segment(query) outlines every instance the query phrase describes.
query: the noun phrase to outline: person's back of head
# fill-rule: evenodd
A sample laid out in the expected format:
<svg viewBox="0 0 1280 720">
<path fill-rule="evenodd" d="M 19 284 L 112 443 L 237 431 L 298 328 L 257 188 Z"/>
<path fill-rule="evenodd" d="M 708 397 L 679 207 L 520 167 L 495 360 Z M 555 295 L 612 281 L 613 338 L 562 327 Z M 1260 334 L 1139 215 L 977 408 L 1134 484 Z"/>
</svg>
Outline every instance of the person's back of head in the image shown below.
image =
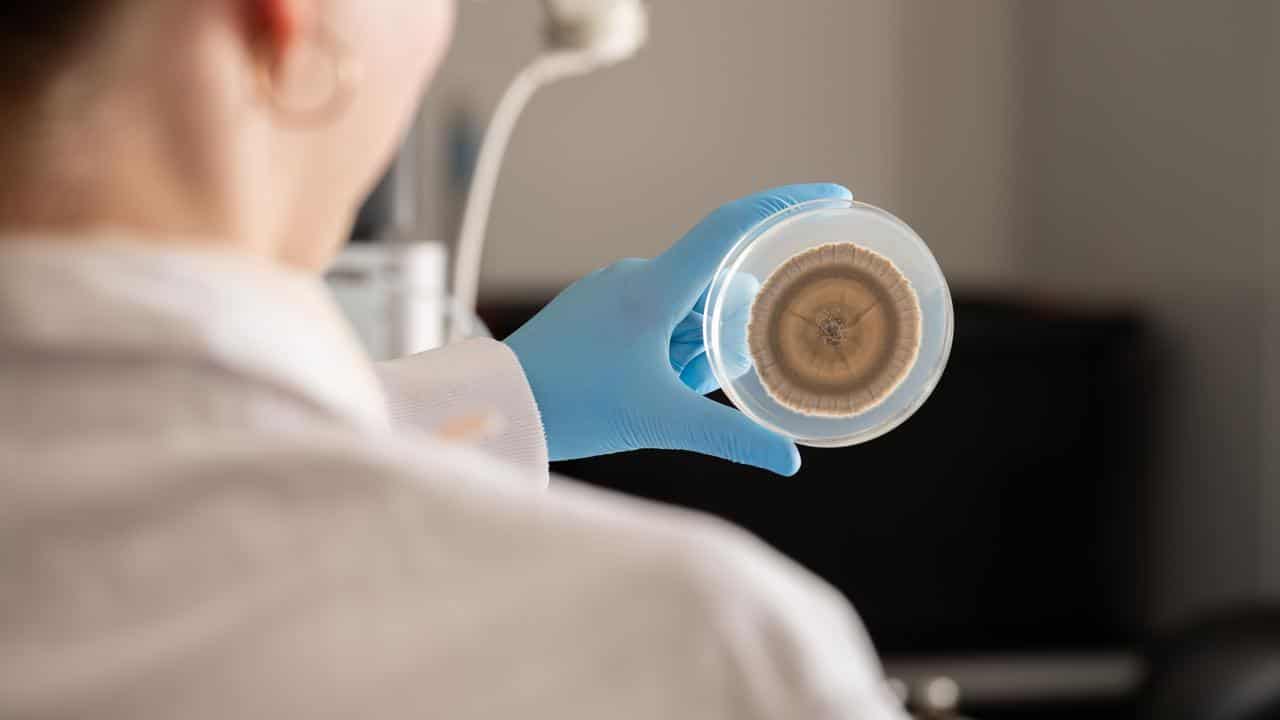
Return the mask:
<svg viewBox="0 0 1280 720">
<path fill-rule="evenodd" d="M 5 3 L 0 14 L 0 159 L 6 174 L 0 182 L 0 234 L 49 229 L 123 228 L 150 242 L 213 245 L 312 270 L 323 268 L 338 250 L 364 197 L 381 174 L 410 123 L 420 93 L 442 57 L 452 31 L 452 0 L 396 0 L 378 3 L 376 11 L 360 0 L 51 0 L 47 2 Z"/>
</svg>

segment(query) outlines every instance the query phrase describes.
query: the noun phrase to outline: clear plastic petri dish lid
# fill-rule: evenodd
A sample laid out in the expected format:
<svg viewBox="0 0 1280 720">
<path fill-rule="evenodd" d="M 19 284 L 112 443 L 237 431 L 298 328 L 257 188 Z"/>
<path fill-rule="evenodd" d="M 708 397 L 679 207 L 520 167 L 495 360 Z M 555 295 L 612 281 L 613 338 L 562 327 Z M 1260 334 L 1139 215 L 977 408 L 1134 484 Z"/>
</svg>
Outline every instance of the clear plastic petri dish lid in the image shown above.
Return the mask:
<svg viewBox="0 0 1280 720">
<path fill-rule="evenodd" d="M 938 263 L 923 240 L 904 222 L 878 207 L 847 200 L 820 200 L 800 204 L 774 214 L 748 231 L 723 260 L 708 290 L 703 330 L 710 368 L 731 401 L 755 422 L 804 445 L 822 447 L 848 446 L 875 439 L 902 424 L 924 404 L 938 383 L 949 358 L 954 332 L 953 306 L 949 290 Z"/>
</svg>

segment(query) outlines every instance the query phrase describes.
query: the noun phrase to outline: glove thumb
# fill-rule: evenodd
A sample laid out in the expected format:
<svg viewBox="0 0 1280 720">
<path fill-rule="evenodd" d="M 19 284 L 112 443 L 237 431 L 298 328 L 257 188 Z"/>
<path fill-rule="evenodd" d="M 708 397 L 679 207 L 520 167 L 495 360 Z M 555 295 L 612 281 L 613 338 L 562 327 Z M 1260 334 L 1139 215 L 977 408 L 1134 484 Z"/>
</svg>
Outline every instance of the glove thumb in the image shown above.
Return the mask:
<svg viewBox="0 0 1280 720">
<path fill-rule="evenodd" d="M 757 424 L 737 410 L 700 396 L 682 387 L 680 407 L 674 417 L 682 418 L 671 429 L 679 434 L 670 446 L 765 469 L 784 476 L 793 476 L 798 472 L 801 462 L 798 450 L 792 441 Z"/>
</svg>

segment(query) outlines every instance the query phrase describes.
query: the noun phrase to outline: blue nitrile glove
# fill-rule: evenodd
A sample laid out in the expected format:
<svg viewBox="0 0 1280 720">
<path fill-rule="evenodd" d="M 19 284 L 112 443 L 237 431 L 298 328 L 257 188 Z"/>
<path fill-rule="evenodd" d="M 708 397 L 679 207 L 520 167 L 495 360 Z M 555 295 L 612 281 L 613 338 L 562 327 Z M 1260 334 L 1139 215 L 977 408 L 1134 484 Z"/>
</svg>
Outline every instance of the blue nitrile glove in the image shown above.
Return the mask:
<svg viewBox="0 0 1280 720">
<path fill-rule="evenodd" d="M 569 287 L 505 342 L 517 355 L 528 378 L 543 419 L 551 459 L 581 458 L 644 448 L 689 450 L 790 475 L 798 471 L 801 459 L 793 442 L 761 427 L 737 411 L 700 396 L 717 388 L 703 349 L 702 315 L 705 293 L 721 260 L 747 230 L 771 215 L 799 203 L 819 199 L 851 198 L 850 191 L 835 184 L 785 186 L 741 199 L 717 209 L 667 252 L 652 260 L 627 259 L 597 271 Z M 746 312 L 759 280 L 745 277 L 730 283 L 728 298 L 735 311 Z M 748 366 L 744 338 L 740 361 L 744 371 Z"/>
</svg>

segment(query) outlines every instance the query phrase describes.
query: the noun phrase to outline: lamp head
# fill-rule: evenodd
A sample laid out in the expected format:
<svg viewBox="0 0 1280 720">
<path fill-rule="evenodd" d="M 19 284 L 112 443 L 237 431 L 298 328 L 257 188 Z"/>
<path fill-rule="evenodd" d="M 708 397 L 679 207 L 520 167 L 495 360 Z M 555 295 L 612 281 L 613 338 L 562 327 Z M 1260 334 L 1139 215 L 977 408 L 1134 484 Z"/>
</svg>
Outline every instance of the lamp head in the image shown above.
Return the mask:
<svg viewBox="0 0 1280 720">
<path fill-rule="evenodd" d="M 580 52 L 589 55 L 601 65 L 617 63 L 634 55 L 648 39 L 648 10 L 642 0 L 544 0 L 549 16 L 548 39 L 553 49 Z"/>
</svg>

